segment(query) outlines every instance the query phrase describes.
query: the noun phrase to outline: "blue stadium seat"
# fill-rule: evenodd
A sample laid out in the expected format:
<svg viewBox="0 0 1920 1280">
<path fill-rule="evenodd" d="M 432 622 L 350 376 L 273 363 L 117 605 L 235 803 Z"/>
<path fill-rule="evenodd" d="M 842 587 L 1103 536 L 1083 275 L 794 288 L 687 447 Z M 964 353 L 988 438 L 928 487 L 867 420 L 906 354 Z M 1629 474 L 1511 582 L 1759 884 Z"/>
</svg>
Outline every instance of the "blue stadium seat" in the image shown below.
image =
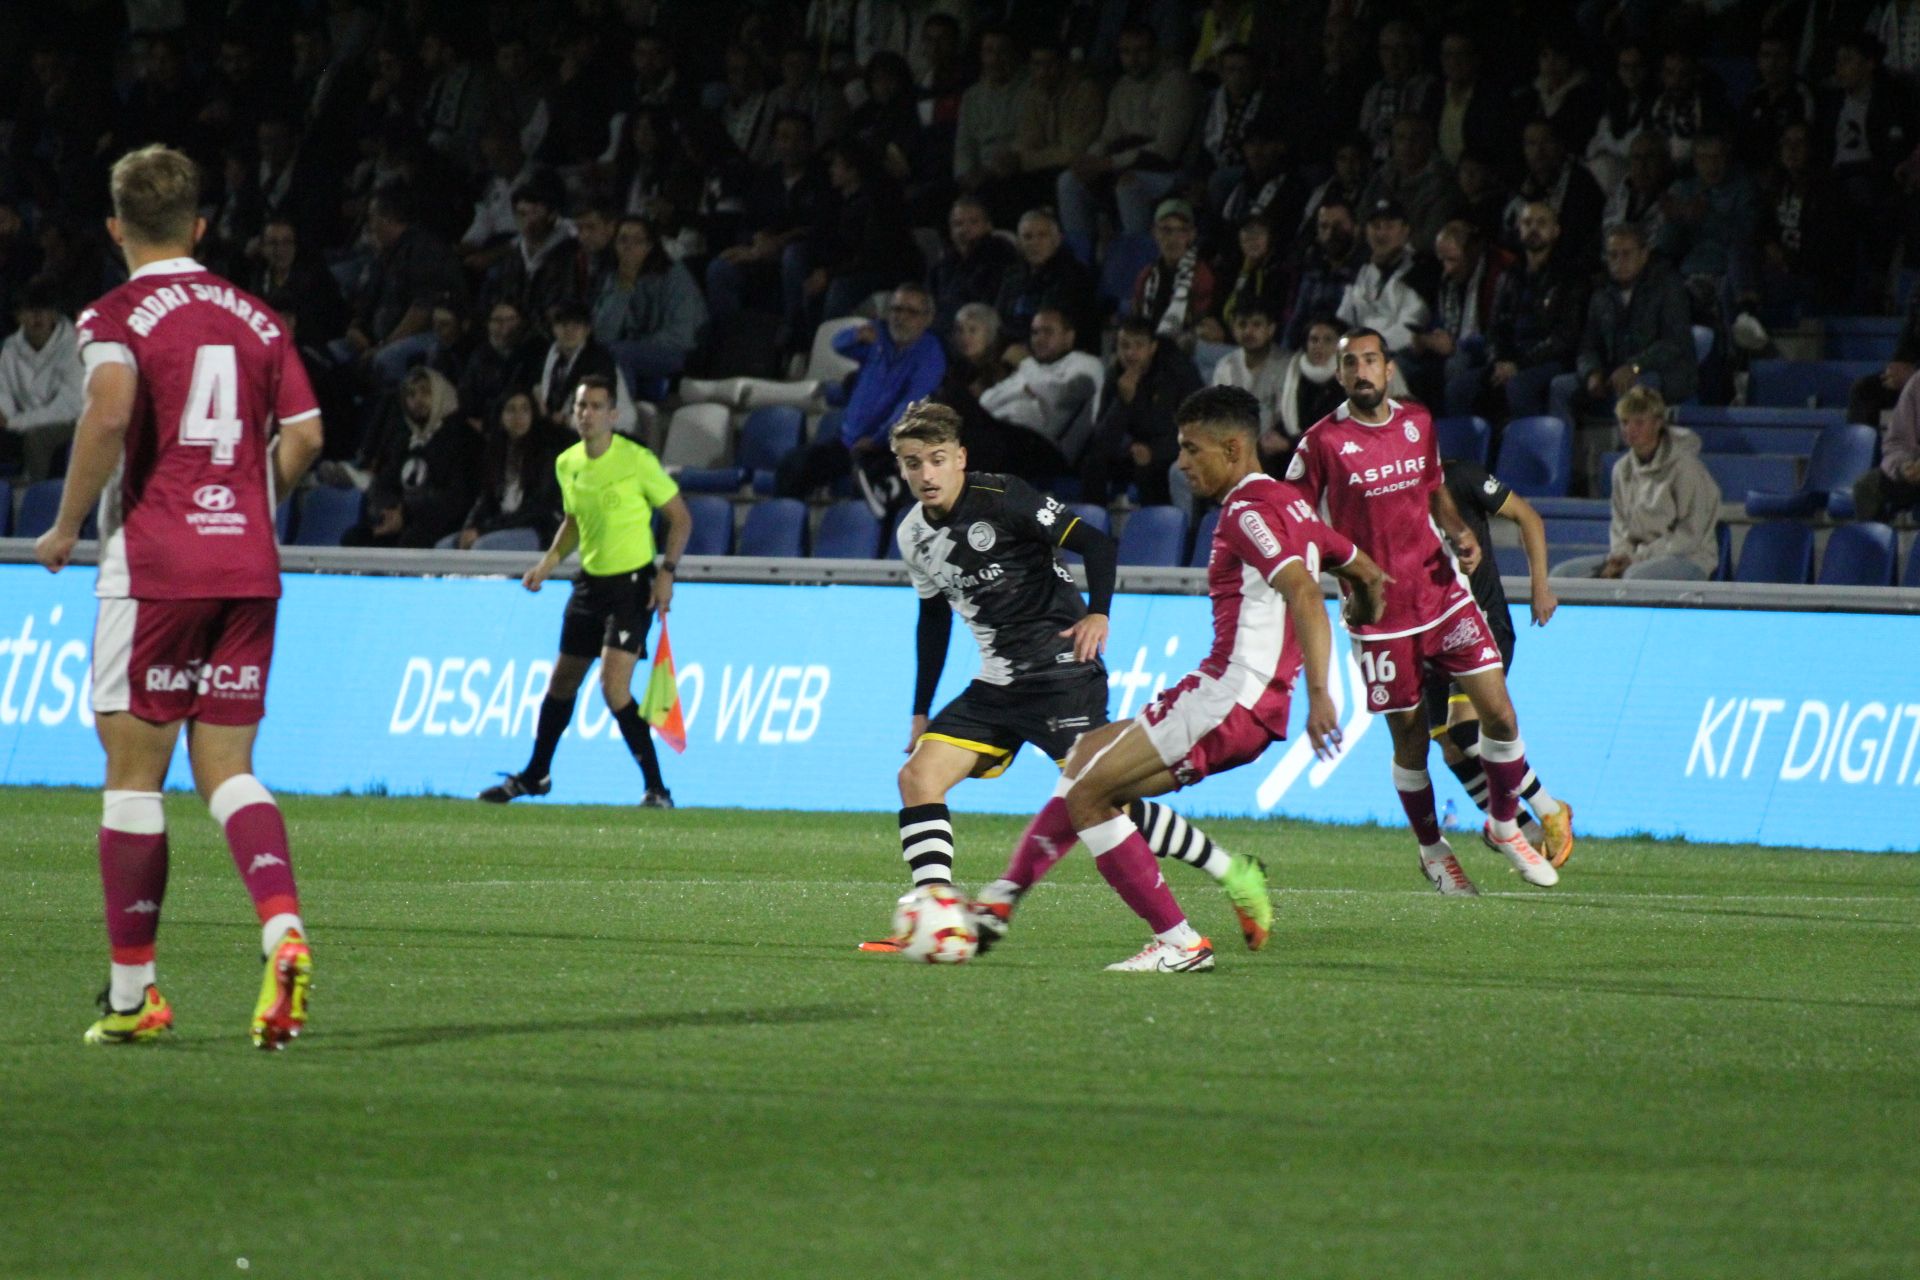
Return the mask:
<svg viewBox="0 0 1920 1280">
<path fill-rule="evenodd" d="M 1506 426 L 1494 472 L 1522 497 L 1567 495 L 1571 480 L 1573 434 L 1567 423 L 1549 415 L 1514 418 Z"/>
<path fill-rule="evenodd" d="M 914 508 L 910 504 L 895 511 L 889 523 L 883 553 L 883 559 L 898 561 L 902 559 L 898 538 L 898 532 L 901 525 Z"/>
<path fill-rule="evenodd" d="M 711 495 L 696 495 L 685 499 L 692 519 L 692 529 L 686 549 L 687 554 L 713 556 L 732 554 L 734 528 L 732 503 L 725 498 Z"/>
<path fill-rule="evenodd" d="M 1696 324 L 1691 326 L 1691 331 L 1696 359 L 1696 364 L 1702 365 L 1706 364 L 1714 349 L 1715 333 L 1710 326 Z"/>
<path fill-rule="evenodd" d="M 1683 405 L 1676 408 L 1675 421 L 1684 426 L 1796 427 L 1817 429 L 1843 423 L 1847 420 L 1844 407 L 1813 408 L 1754 405 L 1724 406 Z"/>
<path fill-rule="evenodd" d="M 750 476 L 740 467 L 687 467 L 677 472 L 675 479 L 682 491 L 697 494 L 713 494 L 730 493 L 740 489 Z"/>
<path fill-rule="evenodd" d="M 1749 372 L 1748 402 L 1755 405 L 1843 407 L 1847 404 L 1852 385 L 1861 377 L 1880 372 L 1883 364 L 1873 361 L 1798 361 L 1771 359 L 1752 361 Z"/>
<path fill-rule="evenodd" d="M 1828 494 L 1825 509 L 1830 519 L 1837 521 L 1851 521 L 1857 517 L 1857 509 L 1852 490 L 1832 491 Z"/>
<path fill-rule="evenodd" d="M 1720 488 L 1723 500 L 1740 501 L 1750 492 L 1792 492 L 1799 487 L 1801 475 L 1802 458 L 1783 454 L 1738 454 L 1702 453 L 1701 461 Z"/>
<path fill-rule="evenodd" d="M 835 407 L 825 410 L 814 423 L 810 441 L 836 438 L 839 434 L 844 417 L 844 408 Z"/>
<path fill-rule="evenodd" d="M 1209 563 L 1212 540 L 1220 515 L 1220 508 L 1214 506 L 1202 516 L 1196 528 L 1192 550 L 1188 560 L 1188 566 L 1192 568 L 1205 569 Z"/>
<path fill-rule="evenodd" d="M 1598 494 L 1610 500 L 1612 479 L 1615 466 L 1621 457 L 1625 455 L 1626 450 L 1614 450 L 1605 452 L 1600 455 L 1597 471 L 1594 480 L 1594 486 Z"/>
<path fill-rule="evenodd" d="M 743 423 L 735 454 L 735 461 L 740 468 L 749 473 L 756 493 L 771 494 L 776 471 L 782 461 L 802 444 L 805 421 L 804 413 L 798 408 L 790 406 L 762 406 L 751 411 Z"/>
<path fill-rule="evenodd" d="M 862 500 L 837 502 L 826 511 L 815 533 L 811 555 L 815 558 L 858 559 L 872 559 L 876 557 L 881 530 L 880 522 Z"/>
<path fill-rule="evenodd" d="M 1496 569 L 1501 577 L 1526 577 L 1530 571 L 1524 547 L 1501 545 L 1492 548 Z"/>
<path fill-rule="evenodd" d="M 1804 480 L 1796 491 L 1754 491 L 1744 495 L 1747 513 L 1756 516 L 1794 516 L 1810 514 L 1826 507 L 1830 494 L 1850 490 L 1854 481 L 1872 466 L 1877 440 L 1877 430 L 1858 423 L 1823 429 L 1809 458 Z"/>
<path fill-rule="evenodd" d="M 630 389 L 631 398 L 636 401 L 644 401 L 658 404 L 666 401 L 671 389 L 671 380 L 664 376 L 652 376 L 639 379 Z"/>
<path fill-rule="evenodd" d="M 1606 497 L 1590 498 L 1558 497 L 1547 496 L 1527 500 L 1543 518 L 1553 516 L 1589 519 L 1608 519 L 1611 513 L 1610 502 Z"/>
<path fill-rule="evenodd" d="M 1069 503 L 1066 508 L 1069 515 L 1076 518 L 1103 533 L 1110 533 L 1111 525 L 1109 511 L 1103 506 L 1091 503 Z M 1082 564 L 1082 559 L 1077 553 L 1063 549 L 1059 552 L 1063 560 L 1070 565 Z"/>
<path fill-rule="evenodd" d="M 12 486 L 9 480 L 0 479 L 0 537 L 10 536 L 13 509 L 12 498 Z"/>
<path fill-rule="evenodd" d="M 1748 530 L 1741 550 L 1734 580 L 1749 583 L 1784 583 L 1803 584 L 1812 581 L 1814 536 L 1808 526 L 1793 521 L 1773 520 L 1754 526 Z"/>
<path fill-rule="evenodd" d="M 1158 249 L 1153 237 L 1148 233 L 1121 234 L 1109 242 L 1099 276 L 1099 297 L 1125 314 L 1135 282 L 1141 271 L 1158 257 Z"/>
<path fill-rule="evenodd" d="M 798 558 L 804 555 L 807 515 L 805 503 L 793 498 L 774 498 L 756 502 L 749 511 L 738 546 L 738 554 L 746 556 Z"/>
<path fill-rule="evenodd" d="M 472 549 L 478 551 L 505 551 L 537 553 L 544 549 L 544 544 L 537 530 L 530 527 L 521 526 L 496 530 L 479 535 L 472 545 Z"/>
<path fill-rule="evenodd" d="M 1476 415 L 1437 418 L 1433 421 L 1439 452 L 1443 460 L 1468 460 L 1482 466 L 1486 465 L 1491 435 L 1490 425 L 1485 418 Z"/>
<path fill-rule="evenodd" d="M 1122 529 L 1118 547 L 1118 563 L 1123 566 L 1176 567 L 1182 566 L 1188 522 L 1185 511 L 1175 506 L 1148 506 L 1134 511 Z"/>
<path fill-rule="evenodd" d="M 1609 511 L 1598 516 L 1563 516 L 1543 518 L 1548 544 L 1557 551 L 1562 545 L 1586 545 L 1609 542 L 1611 516 Z"/>
<path fill-rule="evenodd" d="M 1715 529 L 1717 552 L 1717 563 L 1710 577 L 1714 581 L 1731 581 L 1733 574 L 1733 560 L 1731 528 L 1727 520 L 1716 521 Z"/>
<path fill-rule="evenodd" d="M 1829 359 L 1870 360 L 1883 363 L 1891 359 L 1904 318 L 1898 315 L 1853 315 L 1827 317 L 1822 323 L 1824 334 L 1824 356 Z"/>
<path fill-rule="evenodd" d="M 1900 581 L 1902 586 L 1912 588 L 1920 588 L 1920 539 L 1909 546 L 1909 552 L 1904 574 Z"/>
<path fill-rule="evenodd" d="M 50 479 L 29 484 L 23 492 L 20 509 L 15 523 L 13 536 L 23 538 L 37 538 L 54 524 L 58 514 L 63 481 Z"/>
<path fill-rule="evenodd" d="M 1699 425 L 1688 428 L 1698 437 L 1703 454 L 1739 455 L 1782 454 L 1805 458 L 1811 451 L 1819 435 L 1819 428 L 1721 425 Z"/>
<path fill-rule="evenodd" d="M 1877 522 L 1862 522 L 1837 527 L 1829 537 L 1819 570 L 1818 583 L 1826 585 L 1877 587 L 1894 585 L 1896 558 L 1896 538 L 1891 526 Z"/>
<path fill-rule="evenodd" d="M 306 491 L 300 502 L 294 545 L 330 547 L 340 546 L 343 534 L 360 520 L 363 496 L 357 489 L 320 486 Z"/>
<path fill-rule="evenodd" d="M 1063 238 L 1064 244 L 1077 260 L 1083 265 L 1091 267 L 1094 263 L 1094 247 L 1090 238 L 1080 233 L 1064 233 Z"/>
</svg>

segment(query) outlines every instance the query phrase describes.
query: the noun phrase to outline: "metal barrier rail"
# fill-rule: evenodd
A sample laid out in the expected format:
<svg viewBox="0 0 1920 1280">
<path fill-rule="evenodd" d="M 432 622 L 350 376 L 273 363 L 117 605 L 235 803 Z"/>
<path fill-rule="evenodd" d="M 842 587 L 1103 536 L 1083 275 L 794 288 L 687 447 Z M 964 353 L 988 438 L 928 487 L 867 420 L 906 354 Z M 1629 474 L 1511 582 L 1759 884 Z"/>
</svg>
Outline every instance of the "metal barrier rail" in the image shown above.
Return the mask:
<svg viewBox="0 0 1920 1280">
<path fill-rule="evenodd" d="M 1814 612 L 1920 614 L 1920 588 L 1864 588 L 1809 585 L 1554 579 L 1554 592 L 1564 604 Z M 282 566 L 286 572 L 413 577 L 519 577 L 536 557 L 524 552 L 298 547 L 281 548 Z M 728 556 L 687 556 L 680 565 L 681 582 L 775 583 L 809 585 L 906 585 L 906 571 L 898 561 Z M 1122 566 L 1117 579 L 1120 591 L 1148 594 L 1201 595 L 1206 591 L 1204 570 Z M 31 539 L 0 539 L 0 563 L 30 563 L 33 559 Z M 1503 577 L 1510 601 L 1524 605 L 1530 591 L 1525 577 Z M 75 550 L 75 563 L 94 564 L 98 544 L 83 541 Z M 555 576 L 572 577 L 577 573 L 577 562 L 570 559 Z"/>
</svg>

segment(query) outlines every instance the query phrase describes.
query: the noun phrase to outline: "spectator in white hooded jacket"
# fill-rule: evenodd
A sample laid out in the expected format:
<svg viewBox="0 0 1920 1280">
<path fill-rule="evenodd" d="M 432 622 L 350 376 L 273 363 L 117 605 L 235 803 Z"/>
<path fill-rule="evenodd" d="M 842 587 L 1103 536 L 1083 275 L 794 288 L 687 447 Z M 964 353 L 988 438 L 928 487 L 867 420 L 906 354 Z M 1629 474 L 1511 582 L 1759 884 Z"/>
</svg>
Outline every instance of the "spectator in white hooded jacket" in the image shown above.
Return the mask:
<svg viewBox="0 0 1920 1280">
<path fill-rule="evenodd" d="M 28 479 L 44 478 L 53 452 L 69 439 L 82 408 L 84 386 L 74 324 L 57 310 L 51 286 L 37 279 L 26 286 L 16 313 L 17 330 L 0 345 L 0 427 L 7 435 L 0 443 L 0 455 L 24 456 Z"/>
<path fill-rule="evenodd" d="M 1554 577 L 1706 580 L 1710 576 L 1718 559 L 1715 530 L 1721 495 L 1717 484 L 1700 459 L 1700 440 L 1690 430 L 1666 425 L 1666 403 L 1658 391 L 1643 386 L 1630 388 L 1617 402 L 1616 415 L 1627 450 L 1615 464 L 1612 477 L 1609 555 L 1571 558 L 1553 570 Z"/>
</svg>

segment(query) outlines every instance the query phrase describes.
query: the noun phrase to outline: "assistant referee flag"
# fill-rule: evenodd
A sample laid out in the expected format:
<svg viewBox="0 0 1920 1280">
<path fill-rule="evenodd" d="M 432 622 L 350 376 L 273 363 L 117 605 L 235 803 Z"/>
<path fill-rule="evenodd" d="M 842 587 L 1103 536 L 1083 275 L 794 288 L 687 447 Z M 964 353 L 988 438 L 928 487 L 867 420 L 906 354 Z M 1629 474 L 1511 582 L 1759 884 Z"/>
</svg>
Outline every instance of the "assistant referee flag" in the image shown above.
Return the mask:
<svg viewBox="0 0 1920 1280">
<path fill-rule="evenodd" d="M 663 615 L 660 619 L 660 635 L 648 684 L 641 705 L 641 717 L 652 726 L 663 741 L 678 753 L 684 753 L 687 741 L 666 619 Z"/>
</svg>

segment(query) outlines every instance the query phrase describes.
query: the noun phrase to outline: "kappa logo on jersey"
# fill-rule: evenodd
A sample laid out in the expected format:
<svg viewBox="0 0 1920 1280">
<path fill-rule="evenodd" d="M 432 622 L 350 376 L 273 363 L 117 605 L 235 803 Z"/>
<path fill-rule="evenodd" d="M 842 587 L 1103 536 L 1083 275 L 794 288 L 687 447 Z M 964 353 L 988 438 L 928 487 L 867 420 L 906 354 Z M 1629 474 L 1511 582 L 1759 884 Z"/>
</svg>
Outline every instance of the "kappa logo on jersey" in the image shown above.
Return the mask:
<svg viewBox="0 0 1920 1280">
<path fill-rule="evenodd" d="M 150 899 L 142 899 L 124 908 L 124 914 L 158 914 L 160 909 L 158 904 Z"/>
<path fill-rule="evenodd" d="M 992 525 L 985 521 L 977 521 L 969 527 L 967 535 L 969 544 L 975 551 L 985 552 L 993 548 L 997 540 L 997 535 Z"/>
<path fill-rule="evenodd" d="M 1483 638 L 1478 619 L 1470 615 L 1459 620 L 1442 639 L 1441 648 L 1447 652 L 1478 642 Z"/>
<path fill-rule="evenodd" d="M 1413 422 L 1407 422 L 1404 427 L 1404 432 L 1405 436 L 1408 441 L 1417 443 L 1420 439 L 1420 434 L 1419 429 Z"/>
<path fill-rule="evenodd" d="M 204 510 L 212 512 L 224 512 L 232 509 L 237 500 L 232 490 L 225 485 L 217 484 L 208 484 L 200 487 L 193 493 L 193 502 Z"/>
<path fill-rule="evenodd" d="M 1342 456 L 1355 455 L 1362 453 L 1362 447 L 1356 442 L 1350 440 L 1343 443 L 1340 452 Z"/>
<path fill-rule="evenodd" d="M 1489 646 L 1483 646 L 1479 656 L 1480 660 L 1493 660 L 1497 659 L 1499 655 L 1495 649 Z"/>
<path fill-rule="evenodd" d="M 1277 538 L 1257 512 L 1248 510 L 1239 517 L 1239 526 L 1262 554 L 1270 558 L 1277 558 L 1282 552 Z"/>
</svg>

